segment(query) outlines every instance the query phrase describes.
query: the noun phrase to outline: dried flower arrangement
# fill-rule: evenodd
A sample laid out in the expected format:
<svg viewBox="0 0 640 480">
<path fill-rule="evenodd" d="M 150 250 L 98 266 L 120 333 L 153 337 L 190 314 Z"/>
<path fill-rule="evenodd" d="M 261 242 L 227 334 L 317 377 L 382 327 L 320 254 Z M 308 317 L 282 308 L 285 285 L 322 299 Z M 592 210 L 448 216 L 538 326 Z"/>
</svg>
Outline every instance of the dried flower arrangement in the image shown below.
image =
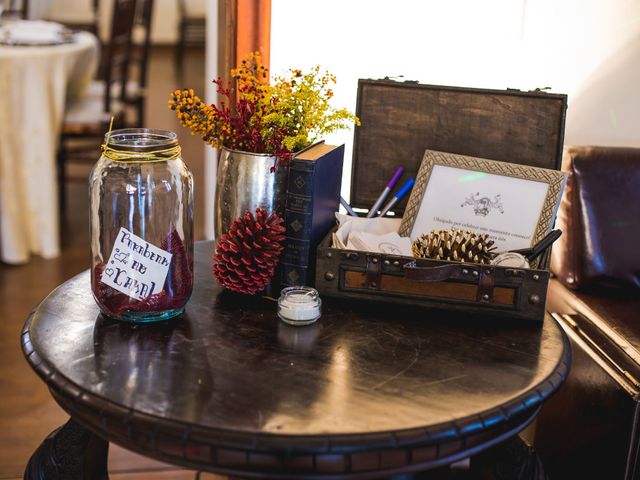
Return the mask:
<svg viewBox="0 0 640 480">
<path fill-rule="evenodd" d="M 269 71 L 262 63 L 260 55 L 254 52 L 243 59 L 240 67 L 231 71 L 231 81 L 225 86 L 220 78 L 213 82 L 217 87 L 217 92 L 222 99 L 218 105 L 206 105 L 191 89 L 177 90 L 172 93 L 169 106 L 176 113 L 181 124 L 191 130 L 192 134 L 201 136 L 205 142 L 217 148 L 221 147 L 255 153 L 264 153 L 277 156 L 281 162 L 291 158 L 291 154 L 308 146 L 322 136 L 347 127 L 353 122 L 359 126 L 358 118 L 344 109 L 334 109 L 329 102 L 333 95 L 331 85 L 336 83 L 335 77 L 327 72 L 322 73 L 318 65 L 307 73 L 292 68 L 286 76 L 275 77 L 273 85 L 269 83 Z"/>
</svg>

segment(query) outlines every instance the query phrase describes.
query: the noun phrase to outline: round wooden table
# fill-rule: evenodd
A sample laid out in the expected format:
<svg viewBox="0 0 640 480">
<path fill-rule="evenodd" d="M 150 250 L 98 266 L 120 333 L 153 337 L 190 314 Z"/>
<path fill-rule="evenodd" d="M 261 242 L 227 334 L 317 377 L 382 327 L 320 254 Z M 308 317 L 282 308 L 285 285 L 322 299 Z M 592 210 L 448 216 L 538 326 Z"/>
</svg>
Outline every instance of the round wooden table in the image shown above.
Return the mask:
<svg viewBox="0 0 640 480">
<path fill-rule="evenodd" d="M 167 323 L 143 326 L 120 323 L 101 317 L 91 295 L 88 271 L 61 285 L 41 303 L 26 322 L 22 336 L 23 350 L 30 364 L 48 385 L 54 398 L 72 417 L 70 422 L 50 436 L 33 456 L 25 478 L 40 478 L 37 472 L 76 469 L 77 478 L 106 478 L 106 440 L 151 457 L 189 467 L 245 477 L 276 478 L 373 478 L 438 467 L 467 457 L 516 434 L 534 418 L 545 399 L 557 389 L 568 373 L 571 354 L 566 336 L 550 316 L 540 325 L 457 318 L 445 313 L 324 300 L 322 318 L 312 327 L 292 327 L 277 319 L 275 301 L 223 293 L 210 274 L 211 243 L 196 244 L 195 290 L 183 318 Z M 77 462 L 65 461 L 71 455 Z"/>
</svg>

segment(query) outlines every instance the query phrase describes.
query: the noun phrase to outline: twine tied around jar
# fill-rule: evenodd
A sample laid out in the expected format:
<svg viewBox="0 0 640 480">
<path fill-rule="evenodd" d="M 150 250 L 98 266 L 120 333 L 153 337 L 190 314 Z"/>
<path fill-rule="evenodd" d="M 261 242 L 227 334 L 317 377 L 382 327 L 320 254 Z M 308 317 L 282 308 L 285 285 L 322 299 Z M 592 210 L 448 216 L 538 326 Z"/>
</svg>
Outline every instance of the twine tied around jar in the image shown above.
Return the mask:
<svg viewBox="0 0 640 480">
<path fill-rule="evenodd" d="M 110 125 L 107 134 L 105 142 L 101 145 L 103 156 L 113 161 L 122 163 L 139 162 L 142 155 L 147 163 L 162 162 L 179 158 L 181 154 L 181 147 L 177 144 L 168 148 L 141 153 L 140 151 L 116 149 L 109 146 L 109 142 L 113 125 L 114 117 L 111 117 Z"/>
</svg>

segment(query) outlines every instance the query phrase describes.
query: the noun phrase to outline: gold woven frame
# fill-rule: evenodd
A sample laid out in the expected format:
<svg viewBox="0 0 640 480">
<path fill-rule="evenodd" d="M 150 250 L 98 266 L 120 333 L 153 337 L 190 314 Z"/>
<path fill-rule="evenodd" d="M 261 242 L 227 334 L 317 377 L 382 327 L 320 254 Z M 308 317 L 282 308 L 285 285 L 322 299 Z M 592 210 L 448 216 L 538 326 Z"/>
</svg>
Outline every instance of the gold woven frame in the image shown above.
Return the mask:
<svg viewBox="0 0 640 480">
<path fill-rule="evenodd" d="M 418 213 L 422 204 L 424 195 L 434 166 L 439 165 L 521 179 L 546 183 L 549 187 L 535 231 L 531 245 L 533 245 L 542 239 L 548 232 L 554 219 L 566 178 L 566 173 L 558 171 L 516 164 L 461 155 L 430 150 L 426 150 L 412 191 L 402 221 L 399 231 L 400 236 L 410 236 Z"/>
</svg>

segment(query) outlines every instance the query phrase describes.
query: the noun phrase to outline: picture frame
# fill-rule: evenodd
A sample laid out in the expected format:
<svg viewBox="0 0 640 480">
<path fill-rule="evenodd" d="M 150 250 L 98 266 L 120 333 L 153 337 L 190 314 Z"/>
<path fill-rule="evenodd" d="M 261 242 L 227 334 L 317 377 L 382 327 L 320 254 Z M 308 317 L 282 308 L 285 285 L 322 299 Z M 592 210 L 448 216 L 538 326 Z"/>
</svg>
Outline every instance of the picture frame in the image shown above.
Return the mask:
<svg viewBox="0 0 640 480">
<path fill-rule="evenodd" d="M 431 231 L 453 228 L 488 233 L 495 244 L 498 252 L 509 251 L 533 246 L 549 232 L 553 224 L 567 177 L 566 172 L 432 150 L 426 150 L 399 229 L 399 234 L 414 239 Z"/>
</svg>

